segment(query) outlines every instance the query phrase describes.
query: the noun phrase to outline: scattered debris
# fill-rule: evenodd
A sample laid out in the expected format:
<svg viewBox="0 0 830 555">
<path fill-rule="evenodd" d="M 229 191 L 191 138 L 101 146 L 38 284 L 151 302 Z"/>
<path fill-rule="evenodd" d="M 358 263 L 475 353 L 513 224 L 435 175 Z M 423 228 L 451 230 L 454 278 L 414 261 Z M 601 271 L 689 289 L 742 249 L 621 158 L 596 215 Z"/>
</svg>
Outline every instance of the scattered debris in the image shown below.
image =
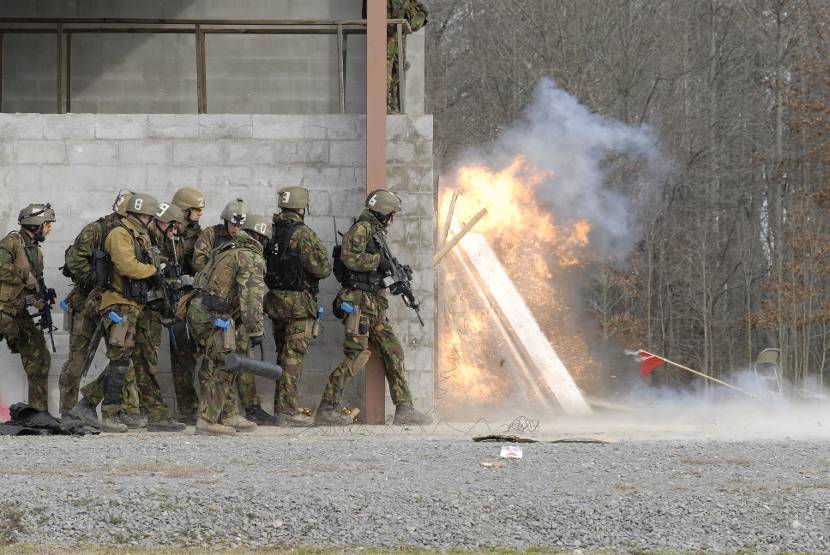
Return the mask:
<svg viewBox="0 0 830 555">
<path fill-rule="evenodd" d="M 550 438 L 538 439 L 523 436 L 500 434 L 489 434 L 491 435 L 477 436 L 472 438 L 474 442 L 499 442 L 522 443 L 587 443 L 610 444 L 617 443 L 617 440 L 609 437 L 589 436 L 563 436 Z"/>
<path fill-rule="evenodd" d="M 480 466 L 487 468 L 501 469 L 502 468 L 506 467 L 506 463 L 503 461 L 496 461 L 492 462 L 488 461 L 481 461 Z"/>
<path fill-rule="evenodd" d="M 506 445 L 501 447 L 500 454 L 500 458 L 515 458 L 519 459 L 523 458 L 523 452 L 521 447 L 517 445 Z"/>
</svg>

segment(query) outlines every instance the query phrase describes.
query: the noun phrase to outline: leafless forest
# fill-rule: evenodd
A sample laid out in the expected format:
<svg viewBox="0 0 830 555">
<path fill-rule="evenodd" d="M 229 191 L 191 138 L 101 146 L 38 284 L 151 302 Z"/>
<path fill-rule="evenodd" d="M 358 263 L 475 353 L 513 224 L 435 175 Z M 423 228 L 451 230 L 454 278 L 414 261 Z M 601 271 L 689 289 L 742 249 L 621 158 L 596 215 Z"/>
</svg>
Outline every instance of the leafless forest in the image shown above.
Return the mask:
<svg viewBox="0 0 830 555">
<path fill-rule="evenodd" d="M 673 165 L 663 184 L 634 204 L 640 240 L 623 264 L 594 264 L 584 300 L 598 335 L 609 346 L 637 346 L 663 354 L 716 376 L 729 369 L 747 367 L 762 347 L 781 347 L 787 377 L 796 382 L 811 378 L 823 383 L 830 353 L 830 200 L 828 174 L 830 163 L 830 58 L 828 44 L 830 3 L 825 0 L 431 0 L 427 31 L 428 111 L 435 114 L 436 169 L 447 169 L 464 149 L 489 142 L 524 109 L 540 77 L 549 76 L 594 112 L 632 124 L 652 126 Z"/>
</svg>

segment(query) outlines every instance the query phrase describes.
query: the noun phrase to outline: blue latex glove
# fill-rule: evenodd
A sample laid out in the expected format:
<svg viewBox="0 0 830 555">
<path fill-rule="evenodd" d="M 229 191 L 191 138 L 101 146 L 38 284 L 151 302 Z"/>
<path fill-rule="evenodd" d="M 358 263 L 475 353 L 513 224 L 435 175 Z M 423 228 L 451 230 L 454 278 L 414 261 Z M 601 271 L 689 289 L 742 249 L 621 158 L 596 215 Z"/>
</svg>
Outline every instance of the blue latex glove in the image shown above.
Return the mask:
<svg viewBox="0 0 830 555">
<path fill-rule="evenodd" d="M 344 312 L 348 314 L 350 314 L 354 313 L 354 308 L 351 304 L 346 302 L 342 302 L 340 306 L 340 309 Z"/>
<path fill-rule="evenodd" d="M 230 326 L 231 322 L 231 319 L 225 320 L 219 318 L 215 318 L 213 322 L 214 327 L 227 331 Z"/>
<path fill-rule="evenodd" d="M 124 318 L 122 317 L 117 313 L 113 311 L 108 312 L 108 318 L 114 323 L 117 325 L 123 324 Z"/>
<path fill-rule="evenodd" d="M 59 306 L 64 312 L 69 311 L 69 307 L 70 308 L 66 300 L 67 299 L 64 299 L 60 301 Z"/>
<path fill-rule="evenodd" d="M 322 319 L 324 312 L 324 308 L 322 305 L 318 305 L 317 311 L 316 314 L 316 319 L 318 322 Z"/>
</svg>

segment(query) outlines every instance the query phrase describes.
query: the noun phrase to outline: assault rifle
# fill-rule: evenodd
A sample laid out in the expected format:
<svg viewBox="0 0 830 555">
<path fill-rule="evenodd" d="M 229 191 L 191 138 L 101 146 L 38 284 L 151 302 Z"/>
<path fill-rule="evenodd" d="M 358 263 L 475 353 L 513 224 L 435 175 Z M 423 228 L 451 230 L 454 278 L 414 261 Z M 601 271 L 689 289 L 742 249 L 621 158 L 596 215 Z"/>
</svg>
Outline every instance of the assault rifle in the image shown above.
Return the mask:
<svg viewBox="0 0 830 555">
<path fill-rule="evenodd" d="M 420 302 L 415 296 L 412 290 L 411 283 L 413 274 L 410 266 L 401 264 L 391 253 L 385 239 L 381 233 L 375 234 L 376 242 L 379 248 L 382 259 L 386 260 L 391 268 L 382 279 L 382 285 L 390 290 L 393 295 L 400 295 L 405 305 L 414 310 L 422 327 L 425 325 L 420 314 Z"/>
<path fill-rule="evenodd" d="M 57 329 L 53 324 L 51 309 L 55 302 L 56 298 L 56 291 L 52 288 L 46 288 L 45 279 L 41 276 L 37 278 L 38 288 L 38 292 L 34 295 L 35 299 L 42 301 L 42 307 L 38 312 L 39 316 L 38 327 L 48 332 L 53 353 L 56 352 L 53 333 Z"/>
</svg>

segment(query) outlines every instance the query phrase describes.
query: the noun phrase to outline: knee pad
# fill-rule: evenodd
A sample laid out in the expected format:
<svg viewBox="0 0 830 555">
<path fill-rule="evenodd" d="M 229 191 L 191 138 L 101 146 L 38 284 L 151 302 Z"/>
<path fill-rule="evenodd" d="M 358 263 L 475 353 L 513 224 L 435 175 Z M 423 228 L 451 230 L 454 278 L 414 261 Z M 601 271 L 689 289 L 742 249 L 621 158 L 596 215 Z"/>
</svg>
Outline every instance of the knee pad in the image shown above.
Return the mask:
<svg viewBox="0 0 830 555">
<path fill-rule="evenodd" d="M 126 376 L 129 369 L 129 360 L 124 361 L 113 361 L 109 363 L 106 370 L 107 376 L 104 393 L 104 399 L 103 404 L 121 404 L 122 392 Z"/>
</svg>

